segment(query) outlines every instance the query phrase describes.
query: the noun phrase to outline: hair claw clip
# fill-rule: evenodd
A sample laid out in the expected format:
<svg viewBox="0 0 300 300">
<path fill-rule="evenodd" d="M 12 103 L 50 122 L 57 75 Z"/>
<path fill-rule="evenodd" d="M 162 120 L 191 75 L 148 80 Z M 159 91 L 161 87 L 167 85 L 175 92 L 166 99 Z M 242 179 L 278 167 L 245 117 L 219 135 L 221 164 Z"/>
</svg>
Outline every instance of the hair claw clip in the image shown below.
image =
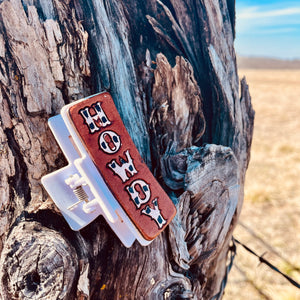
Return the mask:
<svg viewBox="0 0 300 300">
<path fill-rule="evenodd" d="M 109 93 L 105 92 L 75 102 L 62 107 L 61 114 L 49 119 L 49 125 L 55 137 L 68 161 L 67 166 L 43 177 L 41 182 L 62 213 L 68 223 L 73 230 L 80 230 L 100 215 L 102 215 L 125 246 L 130 247 L 136 239 L 143 245 L 148 245 L 170 222 L 176 214 L 176 209 L 173 203 L 156 180 L 151 172 L 143 161 L 138 151 L 130 137 L 124 125 Z"/>
</svg>

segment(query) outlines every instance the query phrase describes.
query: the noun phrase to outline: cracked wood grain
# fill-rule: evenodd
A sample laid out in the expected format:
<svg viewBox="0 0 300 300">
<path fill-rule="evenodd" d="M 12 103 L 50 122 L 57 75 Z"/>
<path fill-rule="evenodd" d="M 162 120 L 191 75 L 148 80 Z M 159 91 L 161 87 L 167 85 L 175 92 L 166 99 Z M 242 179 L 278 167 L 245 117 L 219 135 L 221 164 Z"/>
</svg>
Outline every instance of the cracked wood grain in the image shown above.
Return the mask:
<svg viewBox="0 0 300 300">
<path fill-rule="evenodd" d="M 1 282 L 0 280 L 1 295 L 3 300 L 24 299 L 68 299 L 70 295 L 78 267 L 76 252 L 60 234 L 53 230 L 46 228 L 35 222 L 22 222 L 14 227 L 6 243 L 2 253 L 1 266 Z"/>
<path fill-rule="evenodd" d="M 216 295 L 222 296 L 221 285 L 226 267 L 226 260 L 232 233 L 242 208 L 245 173 L 249 162 L 254 115 L 246 79 L 242 79 L 240 96 L 234 48 L 234 1 L 155 1 L 55 0 L 51 1 L 5 0 L 0 2 L 0 247 L 1 254 L 0 281 L 0 298 L 7 299 L 209 299 Z M 112 95 L 125 125 L 145 161 L 177 207 L 178 213 L 171 225 L 146 248 L 135 243 L 131 249 L 124 248 L 101 217 L 79 232 L 72 232 L 40 184 L 41 176 L 64 166 L 66 162 L 47 125 L 47 118 L 58 113 L 62 105 L 103 90 L 108 90 Z"/>
</svg>

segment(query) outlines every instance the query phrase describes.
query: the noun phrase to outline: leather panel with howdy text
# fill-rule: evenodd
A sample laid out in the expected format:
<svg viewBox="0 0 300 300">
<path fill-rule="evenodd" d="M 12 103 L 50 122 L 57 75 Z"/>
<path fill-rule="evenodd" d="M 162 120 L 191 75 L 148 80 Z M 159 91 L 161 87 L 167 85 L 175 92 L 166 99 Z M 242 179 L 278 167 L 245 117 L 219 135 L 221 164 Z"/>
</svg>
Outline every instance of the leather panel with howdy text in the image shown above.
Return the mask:
<svg viewBox="0 0 300 300">
<path fill-rule="evenodd" d="M 114 196 L 123 208 L 143 237 L 147 240 L 152 240 L 168 225 L 176 213 L 176 209 L 173 203 L 157 181 L 142 159 L 137 149 L 127 131 L 116 108 L 112 98 L 109 93 L 102 93 L 76 103 L 69 108 L 69 117 L 75 128 L 82 142 L 101 175 Z"/>
</svg>

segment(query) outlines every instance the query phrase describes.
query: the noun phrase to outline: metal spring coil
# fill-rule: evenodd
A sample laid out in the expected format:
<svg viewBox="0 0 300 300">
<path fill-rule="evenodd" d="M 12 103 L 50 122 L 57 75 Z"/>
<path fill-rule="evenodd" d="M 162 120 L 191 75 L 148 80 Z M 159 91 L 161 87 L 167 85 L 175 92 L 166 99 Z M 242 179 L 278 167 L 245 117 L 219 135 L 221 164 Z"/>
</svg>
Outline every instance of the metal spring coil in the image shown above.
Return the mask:
<svg viewBox="0 0 300 300">
<path fill-rule="evenodd" d="M 76 196 L 80 202 L 84 201 L 87 202 L 88 200 L 88 196 L 84 190 L 82 186 L 77 186 L 79 187 L 76 187 L 73 191 Z"/>
</svg>

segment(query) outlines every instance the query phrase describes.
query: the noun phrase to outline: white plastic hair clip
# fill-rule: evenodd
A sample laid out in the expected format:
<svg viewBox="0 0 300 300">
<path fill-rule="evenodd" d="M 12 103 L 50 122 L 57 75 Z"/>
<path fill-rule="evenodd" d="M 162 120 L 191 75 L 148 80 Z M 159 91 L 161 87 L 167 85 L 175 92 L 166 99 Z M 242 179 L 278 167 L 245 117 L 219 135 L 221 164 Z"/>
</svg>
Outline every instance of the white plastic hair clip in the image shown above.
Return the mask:
<svg viewBox="0 0 300 300">
<path fill-rule="evenodd" d="M 166 228 L 176 213 L 175 206 L 156 180 L 151 172 L 143 161 L 124 125 L 109 93 L 105 92 L 75 102 L 63 107 L 60 114 L 49 119 L 49 125 L 69 164 L 65 167 L 43 177 L 41 182 L 62 213 L 68 223 L 73 230 L 80 230 L 102 214 L 109 225 L 126 247 L 130 247 L 136 239 L 143 245 L 147 245 Z"/>
</svg>

